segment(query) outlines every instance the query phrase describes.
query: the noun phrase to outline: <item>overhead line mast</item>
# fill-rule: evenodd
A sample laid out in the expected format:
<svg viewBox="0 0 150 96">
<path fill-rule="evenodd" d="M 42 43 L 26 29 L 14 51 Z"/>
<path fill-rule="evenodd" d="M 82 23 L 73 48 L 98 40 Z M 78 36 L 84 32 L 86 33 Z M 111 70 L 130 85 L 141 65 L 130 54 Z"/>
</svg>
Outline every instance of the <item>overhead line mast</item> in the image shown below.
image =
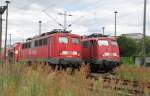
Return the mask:
<svg viewBox="0 0 150 96">
<path fill-rule="evenodd" d="M 143 23 L 143 43 L 142 50 L 143 58 L 143 62 L 141 62 L 145 64 L 142 64 L 146 66 L 146 47 L 145 43 L 146 33 L 146 19 L 147 5 L 147 0 L 144 0 L 144 10 Z"/>
<path fill-rule="evenodd" d="M 2 20 L 3 22 L 2 16 L 6 10 L 7 8 L 7 6 L 0 6 L 0 50 L 1 52 L 2 44 Z"/>
<path fill-rule="evenodd" d="M 67 11 L 63 12 L 65 13 L 58 13 L 59 15 L 63 15 L 64 17 L 64 28 L 63 26 L 64 30 L 65 31 L 66 31 L 68 26 L 67 25 L 67 16 L 73 16 L 69 14 L 67 14 Z"/>
<path fill-rule="evenodd" d="M 6 53 L 7 41 L 7 37 L 8 25 L 8 6 L 10 2 L 11 1 L 6 1 L 7 6 L 6 17 L 6 29 L 5 36 L 5 40 L 4 53 L 4 60 L 6 60 Z"/>
</svg>

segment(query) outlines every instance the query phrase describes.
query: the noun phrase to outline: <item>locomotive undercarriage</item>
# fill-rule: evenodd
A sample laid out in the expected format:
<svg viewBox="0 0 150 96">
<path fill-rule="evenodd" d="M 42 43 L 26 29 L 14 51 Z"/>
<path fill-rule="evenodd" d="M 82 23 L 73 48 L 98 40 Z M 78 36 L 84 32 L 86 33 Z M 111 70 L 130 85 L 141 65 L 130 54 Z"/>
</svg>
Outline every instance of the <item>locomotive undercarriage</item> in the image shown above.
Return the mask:
<svg viewBox="0 0 150 96">
<path fill-rule="evenodd" d="M 109 71 L 114 69 L 114 68 L 119 66 L 120 64 L 120 62 L 107 60 L 95 60 L 91 61 L 90 67 L 91 71 L 92 72 L 96 72 L 104 70 L 107 71 L 108 70 Z"/>
<path fill-rule="evenodd" d="M 76 58 L 69 58 L 61 59 L 63 58 L 59 59 L 53 59 L 55 58 L 52 59 L 48 59 L 48 64 L 51 66 L 53 66 L 51 67 L 55 69 L 57 67 L 59 69 L 65 69 L 66 71 L 67 68 L 80 69 L 82 63 L 80 59 Z"/>
</svg>

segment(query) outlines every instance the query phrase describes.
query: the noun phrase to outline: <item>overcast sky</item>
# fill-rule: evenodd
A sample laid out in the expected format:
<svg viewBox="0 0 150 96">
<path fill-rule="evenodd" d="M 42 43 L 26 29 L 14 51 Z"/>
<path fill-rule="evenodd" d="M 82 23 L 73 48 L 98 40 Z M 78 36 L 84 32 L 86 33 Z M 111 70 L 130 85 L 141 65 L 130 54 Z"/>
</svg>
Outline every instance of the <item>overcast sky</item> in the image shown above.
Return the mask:
<svg viewBox="0 0 150 96">
<path fill-rule="evenodd" d="M 63 24 L 63 16 L 58 15 L 58 13 L 66 11 L 73 16 L 69 17 L 68 17 L 67 21 L 68 25 L 71 24 L 73 25 L 67 30 L 72 30 L 72 33 L 83 35 L 94 33 L 102 33 L 102 28 L 104 25 L 105 29 L 105 34 L 113 36 L 114 34 L 114 11 L 118 11 L 117 20 L 117 35 L 123 34 L 126 33 L 142 33 L 143 17 L 143 4 L 144 0 L 11 0 L 11 2 L 9 6 L 9 20 L 8 33 L 13 35 L 12 36 L 12 40 L 13 42 L 20 41 L 38 34 L 39 33 L 38 22 L 40 19 L 43 23 L 42 24 L 42 33 L 47 32 L 53 29 L 60 28 L 58 29 L 63 28 L 57 24 L 51 17 L 55 18 L 59 23 Z M 150 1 L 148 0 L 147 13 L 147 32 L 146 34 L 150 35 Z M 3 23 L 3 39 L 4 41 L 5 25 L 5 20 Z M 0 0 L 0 5 L 5 5 L 5 0 Z M 5 19 L 5 13 L 2 18 Z"/>
</svg>

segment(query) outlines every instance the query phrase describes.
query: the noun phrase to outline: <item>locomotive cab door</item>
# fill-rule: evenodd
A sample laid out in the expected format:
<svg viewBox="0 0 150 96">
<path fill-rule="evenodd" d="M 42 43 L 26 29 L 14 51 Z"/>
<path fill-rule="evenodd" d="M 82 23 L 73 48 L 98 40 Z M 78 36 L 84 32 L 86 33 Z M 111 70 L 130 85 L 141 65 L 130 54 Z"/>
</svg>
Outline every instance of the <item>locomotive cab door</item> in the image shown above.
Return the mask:
<svg viewBox="0 0 150 96">
<path fill-rule="evenodd" d="M 97 43 L 96 40 L 91 40 L 90 43 L 90 57 L 91 55 L 90 59 L 93 60 L 97 59 L 95 58 L 97 53 L 96 51 L 96 47 Z"/>
<path fill-rule="evenodd" d="M 8 61 L 11 63 L 13 63 L 14 59 L 14 55 L 13 50 L 9 50 L 8 53 Z"/>
</svg>

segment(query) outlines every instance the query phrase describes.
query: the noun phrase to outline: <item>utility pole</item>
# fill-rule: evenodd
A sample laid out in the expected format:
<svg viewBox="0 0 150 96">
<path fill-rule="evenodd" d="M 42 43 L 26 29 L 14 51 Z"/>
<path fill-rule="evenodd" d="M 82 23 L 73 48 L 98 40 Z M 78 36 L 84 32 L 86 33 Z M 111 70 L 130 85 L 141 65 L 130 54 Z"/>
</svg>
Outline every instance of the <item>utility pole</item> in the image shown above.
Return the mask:
<svg viewBox="0 0 150 96">
<path fill-rule="evenodd" d="M 43 21 L 39 21 L 39 35 L 41 35 L 41 28 L 42 24 L 41 26 L 42 22 Z"/>
<path fill-rule="evenodd" d="M 10 6 L 8 6 L 10 2 L 11 1 L 6 1 L 7 6 L 6 15 L 6 29 L 5 36 L 5 40 L 4 53 L 4 59 L 6 62 L 6 53 L 7 41 L 7 37 L 8 25 L 8 7 Z"/>
<path fill-rule="evenodd" d="M 105 27 L 102 27 L 103 32 L 103 36 L 105 33 Z"/>
<path fill-rule="evenodd" d="M 145 60 L 146 56 L 146 50 L 145 46 L 146 48 L 145 44 L 146 30 L 146 14 L 147 4 L 147 0 L 144 0 L 144 10 L 143 23 L 143 44 L 142 48 L 143 58 L 143 63 L 144 67 L 146 64 Z"/>
<path fill-rule="evenodd" d="M 10 48 L 11 46 L 11 35 L 13 34 L 9 34 L 10 40 Z"/>
<path fill-rule="evenodd" d="M 1 52 L 2 44 L 2 20 L 3 22 L 2 16 L 7 8 L 7 6 L 0 6 L 0 50 Z"/>
<path fill-rule="evenodd" d="M 117 21 L 117 14 L 118 12 L 117 11 L 113 12 L 115 13 L 115 34 L 114 34 L 116 38 L 116 36 L 117 32 L 116 34 L 117 28 L 116 29 Z"/>
<path fill-rule="evenodd" d="M 59 15 L 63 15 L 64 17 L 64 28 L 63 26 L 65 32 L 67 29 L 67 16 L 73 16 L 66 13 L 68 12 L 66 11 L 63 13 L 58 13 Z"/>
</svg>

